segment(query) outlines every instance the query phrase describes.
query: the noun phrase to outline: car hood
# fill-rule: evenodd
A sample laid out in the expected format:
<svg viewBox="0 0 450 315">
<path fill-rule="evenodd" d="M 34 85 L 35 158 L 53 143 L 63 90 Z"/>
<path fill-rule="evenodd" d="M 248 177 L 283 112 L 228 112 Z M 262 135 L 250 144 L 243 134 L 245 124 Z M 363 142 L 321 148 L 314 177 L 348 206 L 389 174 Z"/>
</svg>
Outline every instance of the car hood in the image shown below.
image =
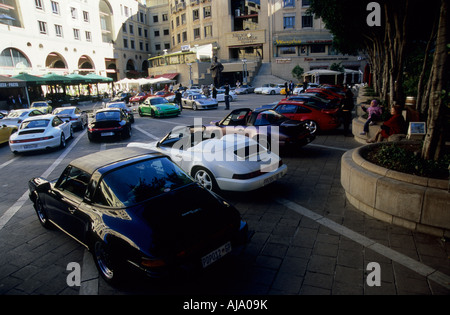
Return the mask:
<svg viewBox="0 0 450 315">
<path fill-rule="evenodd" d="M 178 109 L 177 105 L 171 103 L 169 104 L 165 104 L 151 105 L 158 108 L 161 110 L 171 110 Z"/>
</svg>

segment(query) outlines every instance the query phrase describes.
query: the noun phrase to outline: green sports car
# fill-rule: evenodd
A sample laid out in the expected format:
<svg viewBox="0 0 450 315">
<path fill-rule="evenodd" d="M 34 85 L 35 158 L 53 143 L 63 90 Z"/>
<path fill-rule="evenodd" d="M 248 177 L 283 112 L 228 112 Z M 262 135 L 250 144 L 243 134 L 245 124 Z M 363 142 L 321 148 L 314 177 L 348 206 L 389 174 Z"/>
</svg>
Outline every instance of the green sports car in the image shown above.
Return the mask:
<svg viewBox="0 0 450 315">
<path fill-rule="evenodd" d="M 45 114 L 51 114 L 52 112 L 52 106 L 46 101 L 36 101 L 38 102 L 33 102 L 30 107 L 30 108 L 39 110 L 40 111 Z"/>
<path fill-rule="evenodd" d="M 170 102 L 162 97 L 148 97 L 143 103 L 139 105 L 138 112 L 140 116 L 148 115 L 152 117 L 161 117 L 178 116 L 180 113 L 180 108 L 175 104 Z"/>
</svg>

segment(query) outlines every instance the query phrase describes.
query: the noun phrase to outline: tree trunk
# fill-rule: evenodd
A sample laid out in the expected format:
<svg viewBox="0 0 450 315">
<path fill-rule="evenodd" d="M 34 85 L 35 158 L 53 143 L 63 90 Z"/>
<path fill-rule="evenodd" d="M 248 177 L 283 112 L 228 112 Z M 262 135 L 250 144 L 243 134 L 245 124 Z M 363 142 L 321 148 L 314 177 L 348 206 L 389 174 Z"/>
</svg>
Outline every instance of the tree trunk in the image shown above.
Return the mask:
<svg viewBox="0 0 450 315">
<path fill-rule="evenodd" d="M 448 61 L 447 44 L 449 40 L 449 21 L 448 0 L 441 0 L 441 5 L 435 52 L 430 76 L 431 88 L 430 93 L 427 126 L 427 132 L 422 149 L 422 158 L 429 160 L 432 159 L 436 160 L 439 159 L 444 141 L 444 112 L 446 104 L 446 92 L 444 90 L 448 81 Z"/>
</svg>

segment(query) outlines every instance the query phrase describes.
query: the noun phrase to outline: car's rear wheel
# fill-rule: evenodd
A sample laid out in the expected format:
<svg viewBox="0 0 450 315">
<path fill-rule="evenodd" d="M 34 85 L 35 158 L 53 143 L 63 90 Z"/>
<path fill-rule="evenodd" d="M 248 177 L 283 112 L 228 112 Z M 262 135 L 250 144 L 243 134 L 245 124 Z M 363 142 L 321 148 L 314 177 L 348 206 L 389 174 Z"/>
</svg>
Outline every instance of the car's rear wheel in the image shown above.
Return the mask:
<svg viewBox="0 0 450 315">
<path fill-rule="evenodd" d="M 61 134 L 60 144 L 60 148 L 65 148 L 66 146 L 66 141 L 64 133 Z"/>
<path fill-rule="evenodd" d="M 121 271 L 117 268 L 117 264 L 113 259 L 112 255 L 106 243 L 98 239 L 94 244 L 92 250 L 92 254 L 97 268 L 103 279 L 110 284 L 119 284 L 120 280 Z"/>
<path fill-rule="evenodd" d="M 199 167 L 200 168 L 196 168 L 193 172 L 193 176 L 195 180 L 208 190 L 212 191 L 216 191 L 218 188 L 216 181 L 214 177 L 210 171 L 205 168 Z"/>
</svg>

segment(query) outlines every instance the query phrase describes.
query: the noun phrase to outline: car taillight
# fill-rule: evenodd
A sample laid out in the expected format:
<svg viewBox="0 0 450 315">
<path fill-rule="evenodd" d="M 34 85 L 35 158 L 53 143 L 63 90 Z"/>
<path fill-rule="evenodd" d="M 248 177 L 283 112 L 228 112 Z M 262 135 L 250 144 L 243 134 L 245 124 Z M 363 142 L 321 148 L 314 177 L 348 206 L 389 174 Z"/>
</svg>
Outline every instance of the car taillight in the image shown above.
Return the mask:
<svg viewBox="0 0 450 315">
<path fill-rule="evenodd" d="M 31 139 L 15 140 L 10 140 L 10 143 L 13 144 L 25 143 L 32 142 L 47 140 L 54 138 L 53 136 L 49 136 L 47 137 L 43 137 Z"/>
<path fill-rule="evenodd" d="M 152 259 L 144 257 L 142 257 L 141 261 L 141 265 L 145 267 L 154 268 L 158 267 L 162 267 L 166 265 L 165 261 L 160 259 Z"/>
</svg>

